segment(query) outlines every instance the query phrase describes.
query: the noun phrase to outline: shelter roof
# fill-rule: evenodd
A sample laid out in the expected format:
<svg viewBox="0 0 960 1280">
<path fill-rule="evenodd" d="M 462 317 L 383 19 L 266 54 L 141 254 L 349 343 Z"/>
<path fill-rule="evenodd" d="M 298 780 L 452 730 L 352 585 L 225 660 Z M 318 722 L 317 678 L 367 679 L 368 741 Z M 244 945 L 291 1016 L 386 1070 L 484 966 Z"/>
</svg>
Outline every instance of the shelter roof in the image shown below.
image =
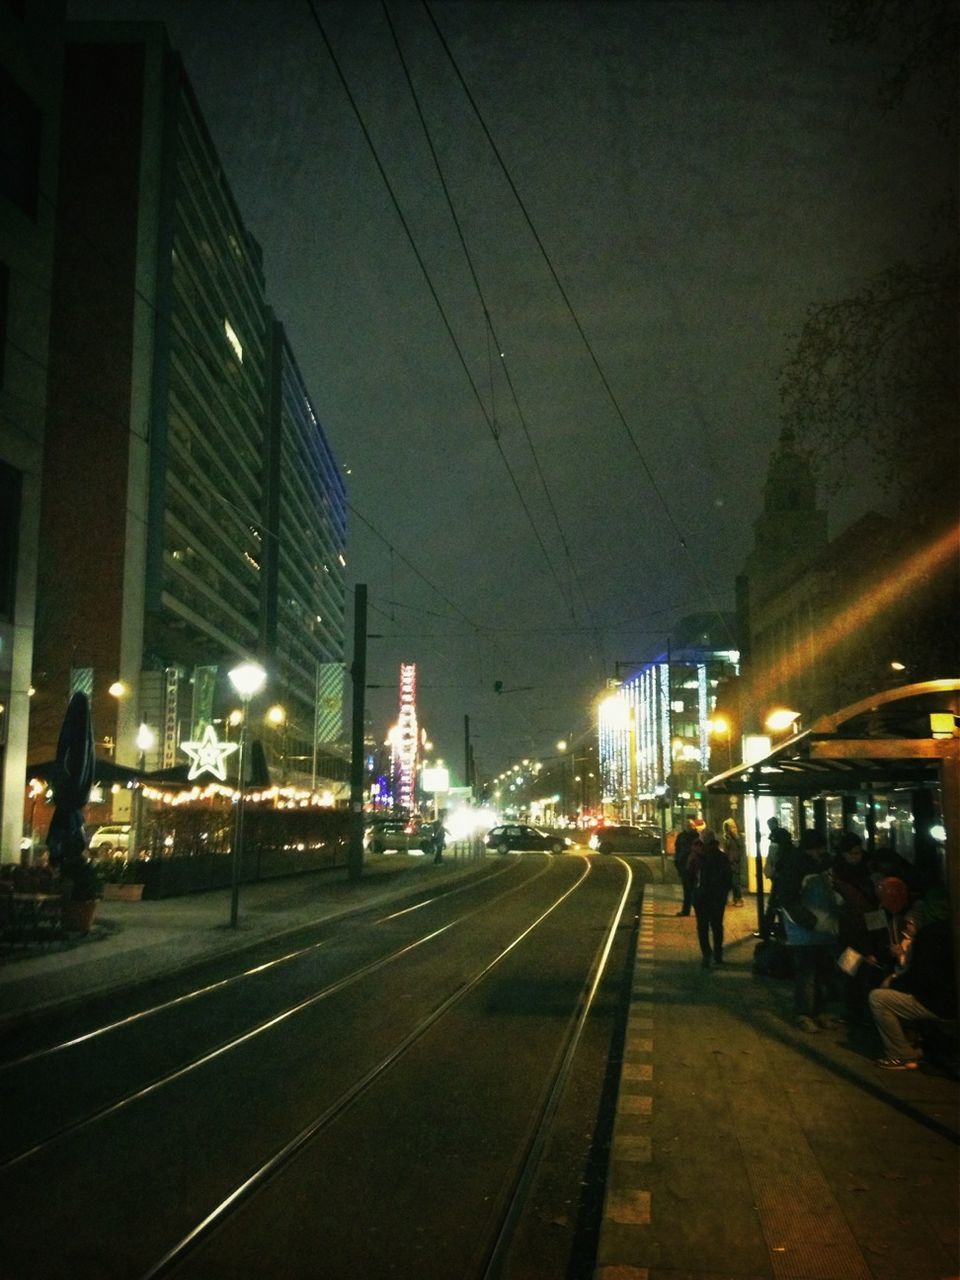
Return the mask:
<svg viewBox="0 0 960 1280">
<path fill-rule="evenodd" d="M 735 767 L 708 780 L 705 789 L 714 794 L 762 794 L 774 796 L 811 796 L 826 793 L 840 793 L 868 789 L 914 788 L 938 783 L 943 759 L 955 754 L 960 718 L 960 680 L 946 678 L 883 691 L 817 721 L 809 729 L 786 740 L 761 759 Z M 934 712 L 948 717 L 947 737 L 933 736 L 930 717 Z"/>
</svg>

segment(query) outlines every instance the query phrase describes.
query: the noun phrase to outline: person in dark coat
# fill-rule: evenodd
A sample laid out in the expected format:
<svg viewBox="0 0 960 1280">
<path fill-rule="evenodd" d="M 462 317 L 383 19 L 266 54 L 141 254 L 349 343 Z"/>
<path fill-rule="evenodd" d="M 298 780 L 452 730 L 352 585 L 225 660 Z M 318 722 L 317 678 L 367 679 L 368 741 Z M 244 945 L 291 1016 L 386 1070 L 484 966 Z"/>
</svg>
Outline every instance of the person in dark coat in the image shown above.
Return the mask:
<svg viewBox="0 0 960 1280">
<path fill-rule="evenodd" d="M 826 1014 L 823 1007 L 832 978 L 839 923 L 839 901 L 833 886 L 826 840 L 818 831 L 810 829 L 803 832 L 800 846 L 779 851 L 774 885 L 786 933 L 787 946 L 793 951 L 795 980 L 794 994 L 797 1026 L 810 1033 L 837 1025 L 837 1020 Z"/>
<path fill-rule="evenodd" d="M 942 889 L 933 889 L 924 899 L 924 922 L 918 930 L 912 944 L 908 969 L 889 977 L 869 994 L 869 1006 L 884 1048 L 884 1056 L 877 1060 L 877 1066 L 890 1070 L 910 1070 L 918 1068 L 922 1055 L 906 1036 L 903 1022 L 922 1022 L 957 1018 L 957 984 L 952 932 L 947 895 Z"/>
<path fill-rule="evenodd" d="M 790 831 L 780 825 L 776 818 L 768 820 L 770 836 L 769 850 L 765 862 L 765 876 L 771 880 L 771 886 L 766 902 L 760 933 L 764 941 L 772 937 L 783 937 L 783 931 L 781 919 L 778 879 L 781 867 L 787 865 L 796 851 Z"/>
<path fill-rule="evenodd" d="M 442 819 L 438 818 L 433 825 L 432 832 L 432 846 L 434 854 L 433 862 L 437 863 L 442 862 L 443 852 L 446 846 L 446 831 Z"/>
<path fill-rule="evenodd" d="M 674 858 L 676 871 L 680 879 L 683 890 L 683 901 L 681 909 L 674 914 L 678 916 L 689 916 L 691 911 L 692 897 L 692 885 L 688 873 L 689 858 L 697 838 L 697 831 L 695 819 L 689 818 L 685 829 L 680 832 L 676 837 Z"/>
<path fill-rule="evenodd" d="M 705 828 L 694 845 L 688 864 L 692 885 L 692 899 L 696 917 L 697 932 L 703 967 L 707 969 L 723 963 L 724 914 L 732 877 L 730 860 L 718 843 L 715 833 L 709 828 Z"/>
<path fill-rule="evenodd" d="M 845 975 L 843 983 L 846 1015 L 851 1023 L 861 1023 L 868 1019 L 867 998 L 871 989 L 880 984 L 886 974 L 887 930 L 885 923 L 879 930 L 873 919 L 879 914 L 880 904 L 865 849 L 859 835 L 845 831 L 841 838 L 839 851 L 831 866 L 833 887 L 843 900 L 840 906 L 838 925 L 838 946 L 847 963 L 841 965 Z"/>
</svg>

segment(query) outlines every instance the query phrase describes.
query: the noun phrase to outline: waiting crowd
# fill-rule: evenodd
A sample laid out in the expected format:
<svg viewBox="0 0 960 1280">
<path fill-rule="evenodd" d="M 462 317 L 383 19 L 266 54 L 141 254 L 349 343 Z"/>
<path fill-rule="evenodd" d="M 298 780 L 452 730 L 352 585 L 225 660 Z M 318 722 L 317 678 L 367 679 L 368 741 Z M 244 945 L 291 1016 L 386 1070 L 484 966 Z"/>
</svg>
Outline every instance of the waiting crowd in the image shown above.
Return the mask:
<svg viewBox="0 0 960 1280">
<path fill-rule="evenodd" d="M 922 1030 L 957 1018 L 957 990 L 949 901 L 942 884 L 916 884 L 908 863 L 892 865 L 870 859 L 858 834 L 843 832 L 832 855 L 824 835 L 813 829 L 804 830 L 798 844 L 775 817 L 768 820 L 769 846 L 763 872 L 772 885 L 758 935 L 757 960 L 767 971 L 792 973 L 797 1024 L 807 1034 L 846 1023 L 875 1026 L 884 1050 L 876 1065 L 889 1070 L 915 1070 L 922 1059 Z M 684 891 L 679 916 L 695 915 L 702 965 L 706 970 L 723 964 L 724 916 L 727 905 L 742 906 L 741 871 L 744 846 L 734 819 L 725 820 L 720 838 L 700 821 L 691 818 L 675 840 L 675 866 Z M 832 1017 L 825 1006 L 841 984 L 845 1018 Z"/>
</svg>

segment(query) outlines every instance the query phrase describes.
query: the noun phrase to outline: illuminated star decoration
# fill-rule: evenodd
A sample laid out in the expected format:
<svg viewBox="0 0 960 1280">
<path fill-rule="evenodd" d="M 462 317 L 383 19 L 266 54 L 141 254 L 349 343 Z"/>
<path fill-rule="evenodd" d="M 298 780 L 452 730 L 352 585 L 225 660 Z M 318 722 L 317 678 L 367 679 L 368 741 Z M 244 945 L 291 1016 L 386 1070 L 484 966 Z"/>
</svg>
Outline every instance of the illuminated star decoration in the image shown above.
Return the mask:
<svg viewBox="0 0 960 1280">
<path fill-rule="evenodd" d="M 219 740 L 212 725 L 207 724 L 204 729 L 199 742 L 181 742 L 181 749 L 191 757 L 191 763 L 187 780 L 192 780 L 205 772 L 209 772 L 222 781 L 226 781 L 226 770 L 225 759 L 229 754 L 238 749 L 238 744 Z"/>
</svg>

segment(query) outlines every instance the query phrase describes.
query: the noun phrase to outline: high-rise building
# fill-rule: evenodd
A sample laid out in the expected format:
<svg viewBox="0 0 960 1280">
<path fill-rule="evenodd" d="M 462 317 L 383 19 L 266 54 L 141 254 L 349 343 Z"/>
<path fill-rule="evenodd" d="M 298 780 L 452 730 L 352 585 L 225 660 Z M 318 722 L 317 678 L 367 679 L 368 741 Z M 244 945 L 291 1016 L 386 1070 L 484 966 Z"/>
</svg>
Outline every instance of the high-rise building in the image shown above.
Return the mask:
<svg viewBox="0 0 960 1280">
<path fill-rule="evenodd" d="M 11 861 L 19 851 L 22 830 L 33 648 L 41 479 L 46 412 L 49 325 L 64 15 L 64 0 L 25 0 L 18 4 L 0 4 L 0 856 Z"/>
<path fill-rule="evenodd" d="M 242 221 L 183 67 L 159 25 L 73 24 L 66 43 L 50 362 L 50 405 L 43 485 L 32 759 L 48 755 L 69 690 L 85 686 L 91 694 L 98 753 L 134 764 L 139 723 L 156 731 L 147 766 L 177 764 L 179 741 L 225 713 L 232 700 L 225 673 L 241 656 L 256 655 L 269 670 L 264 698 L 285 708 L 269 746 L 284 773 L 292 761 L 307 775 L 315 743 L 319 671 L 343 659 L 346 511 L 344 484 L 283 331 L 267 306 L 261 251 Z"/>
</svg>

